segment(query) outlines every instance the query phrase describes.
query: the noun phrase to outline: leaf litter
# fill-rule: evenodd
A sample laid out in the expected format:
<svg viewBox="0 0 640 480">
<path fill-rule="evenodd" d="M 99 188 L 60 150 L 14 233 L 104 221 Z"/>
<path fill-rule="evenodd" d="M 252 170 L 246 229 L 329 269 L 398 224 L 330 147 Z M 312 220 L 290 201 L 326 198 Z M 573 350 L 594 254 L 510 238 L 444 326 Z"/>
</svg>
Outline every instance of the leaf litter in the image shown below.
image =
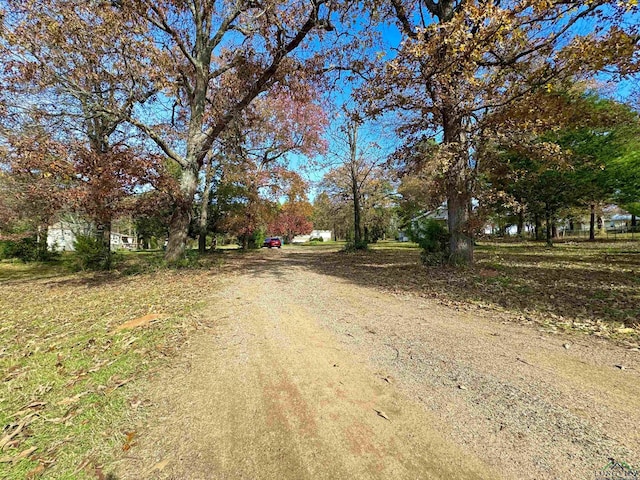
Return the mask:
<svg viewBox="0 0 640 480">
<path fill-rule="evenodd" d="M 194 302 L 193 298 L 209 298 L 220 285 L 215 270 L 176 271 L 166 270 L 128 277 L 115 272 L 108 274 L 69 274 L 61 268 L 58 275 L 39 279 L 37 269 L 28 270 L 33 267 L 1 263 L 0 277 L 10 279 L 2 282 L 3 294 L 0 300 L 0 379 L 5 388 L 0 398 L 0 457 L 11 460 L 0 465 L 0 478 L 36 478 L 44 474 L 52 477 L 93 478 L 122 450 L 120 432 L 131 427 L 134 415 L 149 404 L 144 398 L 135 398 L 136 382 L 164 357 L 170 357 L 185 340 L 188 332 L 202 327 L 200 310 L 207 302 Z M 74 471 L 87 455 L 91 458 L 91 466 Z M 13 280 L 4 272 L 20 269 L 20 280 Z"/>
</svg>

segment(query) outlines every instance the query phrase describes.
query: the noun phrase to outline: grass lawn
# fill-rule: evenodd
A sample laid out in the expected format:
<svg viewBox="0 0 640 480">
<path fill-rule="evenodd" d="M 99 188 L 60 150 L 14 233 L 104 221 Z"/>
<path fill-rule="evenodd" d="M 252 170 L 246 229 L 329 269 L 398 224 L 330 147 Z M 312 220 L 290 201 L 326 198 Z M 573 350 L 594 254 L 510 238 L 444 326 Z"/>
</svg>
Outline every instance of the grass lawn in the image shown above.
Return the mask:
<svg viewBox="0 0 640 480">
<path fill-rule="evenodd" d="M 640 326 L 640 242 L 623 241 L 609 242 L 560 242 L 550 249 L 537 242 L 512 243 L 480 242 L 475 251 L 475 265 L 471 268 L 426 267 L 419 264 L 419 250 L 414 243 L 382 242 L 371 245 L 370 251 L 351 253 L 338 252 L 316 258 L 310 256 L 307 263 L 323 273 L 349 279 L 362 284 L 382 287 L 390 292 L 415 294 L 435 298 L 445 304 L 478 307 L 513 312 L 525 319 L 541 323 L 553 330 L 580 330 L 598 335 L 637 342 Z"/>
<path fill-rule="evenodd" d="M 188 330 L 199 327 L 198 313 L 217 282 L 219 258 L 211 255 L 202 269 L 147 271 L 160 263 L 160 253 L 139 255 L 131 254 L 120 257 L 121 271 L 107 274 L 69 273 L 65 267 L 0 262 L 0 423 L 3 427 L 0 437 L 0 479 L 48 478 L 65 479 L 105 478 L 100 466 L 118 451 L 126 450 L 135 444 L 135 433 L 127 422 L 132 411 L 144 408 L 143 400 L 136 395 L 136 381 L 157 366 L 179 348 Z M 149 327 L 110 333 L 119 324 L 152 313 L 163 315 Z"/>
</svg>

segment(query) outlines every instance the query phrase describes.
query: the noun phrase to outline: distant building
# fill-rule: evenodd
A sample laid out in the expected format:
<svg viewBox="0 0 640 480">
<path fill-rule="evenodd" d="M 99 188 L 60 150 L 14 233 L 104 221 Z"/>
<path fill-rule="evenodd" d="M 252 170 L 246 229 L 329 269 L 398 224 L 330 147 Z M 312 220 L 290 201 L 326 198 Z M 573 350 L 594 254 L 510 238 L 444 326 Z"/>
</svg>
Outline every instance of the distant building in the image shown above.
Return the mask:
<svg viewBox="0 0 640 480">
<path fill-rule="evenodd" d="M 74 244 L 78 235 L 94 235 L 93 225 L 83 221 L 74 221 L 66 220 L 60 221 L 48 227 L 47 238 L 48 249 L 52 251 L 75 251 Z M 123 234 L 114 229 L 111 233 L 111 250 L 136 250 L 138 247 L 137 236 L 134 234 Z"/>
<path fill-rule="evenodd" d="M 409 242 L 410 240 L 408 233 L 404 230 L 399 230 L 398 233 L 398 237 L 397 237 L 399 242 Z"/>
<path fill-rule="evenodd" d="M 633 215 L 616 205 L 607 205 L 597 210 L 595 222 L 595 231 L 616 232 L 620 233 L 629 231 L 633 225 L 634 219 Z M 577 217 L 564 220 L 559 224 L 559 233 L 568 235 L 573 234 L 587 233 L 590 229 L 590 214 L 586 213 Z"/>
<path fill-rule="evenodd" d="M 91 235 L 92 228 L 89 223 L 82 221 L 64 220 L 66 221 L 60 221 L 48 227 L 47 236 L 47 241 L 48 249 L 52 251 L 75 251 L 74 245 L 77 235 Z"/>
</svg>

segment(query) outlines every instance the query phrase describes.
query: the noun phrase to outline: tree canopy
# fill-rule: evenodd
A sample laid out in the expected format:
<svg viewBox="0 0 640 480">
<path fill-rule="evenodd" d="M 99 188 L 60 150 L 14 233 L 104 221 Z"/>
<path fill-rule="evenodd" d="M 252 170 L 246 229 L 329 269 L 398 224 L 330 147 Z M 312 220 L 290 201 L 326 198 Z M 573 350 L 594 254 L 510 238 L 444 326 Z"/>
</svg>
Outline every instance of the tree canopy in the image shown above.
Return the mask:
<svg viewBox="0 0 640 480">
<path fill-rule="evenodd" d="M 268 228 L 287 238 L 309 229 L 311 218 L 345 232 L 352 229 L 356 245 L 387 233 L 395 221 L 398 192 L 408 213 L 446 204 L 451 262 L 471 262 L 480 213 L 487 205 L 519 215 L 555 216 L 562 208 L 612 201 L 638 213 L 639 203 L 637 109 L 632 88 L 620 87 L 616 94 L 627 93 L 629 106 L 604 97 L 602 84 L 614 85 L 637 80 L 640 63 L 637 1 L 515 0 L 511 1 L 395 0 L 361 2 L 352 0 L 160 1 L 81 2 L 77 0 L 5 0 L 1 5 L 2 90 L 0 94 L 3 191 L 0 212 L 2 235 L 35 234 L 65 211 L 82 212 L 94 226 L 108 253 L 111 223 L 120 216 L 134 214 L 150 221 L 153 202 L 164 217 L 147 224 L 146 231 L 168 232 L 167 261 L 177 261 L 184 255 L 189 236 L 198 235 L 204 252 L 208 235 L 233 234 L 246 239 Z M 325 134 L 344 120 L 333 112 L 348 111 L 350 121 L 342 127 L 346 148 L 341 164 L 322 170 L 325 176 L 313 211 L 305 193 L 292 198 L 293 183 L 307 184 L 300 174 L 318 158 L 326 168 L 339 141 Z M 394 155 L 369 155 L 358 150 L 358 129 L 374 120 L 381 152 L 395 146 Z M 479 199 L 482 208 L 474 212 L 473 198 Z"/>
</svg>

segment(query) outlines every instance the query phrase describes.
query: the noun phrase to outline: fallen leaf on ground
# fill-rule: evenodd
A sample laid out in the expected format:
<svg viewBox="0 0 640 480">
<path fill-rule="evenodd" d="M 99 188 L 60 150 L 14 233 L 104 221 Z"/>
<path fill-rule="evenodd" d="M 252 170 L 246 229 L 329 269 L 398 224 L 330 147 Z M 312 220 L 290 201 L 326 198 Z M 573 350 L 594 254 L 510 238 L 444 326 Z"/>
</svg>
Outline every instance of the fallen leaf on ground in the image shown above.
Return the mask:
<svg viewBox="0 0 640 480">
<path fill-rule="evenodd" d="M 376 409 L 373 410 L 377 413 L 377 415 L 387 420 L 390 420 L 388 416 L 382 411 L 380 411 Z"/>
<path fill-rule="evenodd" d="M 113 361 L 105 360 L 101 362 L 99 362 L 86 372 L 90 373 L 94 373 L 98 371 L 103 367 L 108 364 L 111 364 L 115 362 Z"/>
<path fill-rule="evenodd" d="M 74 474 L 79 472 L 83 470 L 90 464 L 92 460 L 91 457 L 86 457 L 88 458 L 83 459 L 83 461 L 79 464 L 77 468 L 75 469 Z"/>
<path fill-rule="evenodd" d="M 133 431 L 131 432 L 127 432 L 126 435 L 126 439 L 124 445 L 123 443 L 122 451 L 127 451 L 135 444 L 131 442 L 135 437 L 137 432 Z"/>
<path fill-rule="evenodd" d="M 105 391 L 106 395 L 111 393 L 115 390 L 134 380 L 134 376 L 129 378 L 118 382 L 116 384 L 111 387 L 107 388 Z"/>
<path fill-rule="evenodd" d="M 27 478 L 30 479 L 35 478 L 39 476 L 45 471 L 45 467 L 43 464 L 39 463 L 34 469 L 27 473 Z"/>
<path fill-rule="evenodd" d="M 84 396 L 90 393 L 89 391 L 85 391 L 78 394 L 72 397 L 69 397 L 62 400 L 57 403 L 57 405 L 68 405 L 74 403 L 78 401 Z"/>
<path fill-rule="evenodd" d="M 33 402 L 31 403 L 12 415 L 14 417 L 23 415 L 24 414 L 29 412 L 29 410 L 37 410 L 42 409 L 45 405 L 46 407 L 46 402 Z"/>
<path fill-rule="evenodd" d="M 106 478 L 103 472 L 102 467 L 95 465 L 94 468 L 94 473 L 98 479 L 99 480 L 105 480 Z"/>
<path fill-rule="evenodd" d="M 45 421 L 46 422 L 57 424 L 69 424 L 70 420 L 71 420 L 78 415 L 83 412 L 83 409 L 78 408 L 75 404 L 66 411 L 63 417 L 51 418 L 46 418 Z"/>
<path fill-rule="evenodd" d="M 132 409 L 137 410 L 142 404 L 144 402 L 136 397 L 130 400 L 130 405 Z"/>
<path fill-rule="evenodd" d="M 17 425 L 16 423 L 14 430 L 6 435 L 0 439 L 0 451 L 4 449 L 12 440 L 18 434 L 23 430 L 25 426 L 29 425 L 34 419 L 38 414 L 32 413 L 23 418 Z"/>
<path fill-rule="evenodd" d="M 161 318 L 165 316 L 161 314 L 148 314 L 143 316 L 126 322 L 118 326 L 109 333 L 114 334 L 120 331 L 134 328 L 147 325 L 153 321 Z"/>
<path fill-rule="evenodd" d="M 30 448 L 23 451 L 17 455 L 12 457 L 11 456 L 7 456 L 0 458 L 0 463 L 7 463 L 11 462 L 14 463 L 14 464 L 27 457 L 37 450 L 37 447 L 30 447 Z"/>
</svg>

